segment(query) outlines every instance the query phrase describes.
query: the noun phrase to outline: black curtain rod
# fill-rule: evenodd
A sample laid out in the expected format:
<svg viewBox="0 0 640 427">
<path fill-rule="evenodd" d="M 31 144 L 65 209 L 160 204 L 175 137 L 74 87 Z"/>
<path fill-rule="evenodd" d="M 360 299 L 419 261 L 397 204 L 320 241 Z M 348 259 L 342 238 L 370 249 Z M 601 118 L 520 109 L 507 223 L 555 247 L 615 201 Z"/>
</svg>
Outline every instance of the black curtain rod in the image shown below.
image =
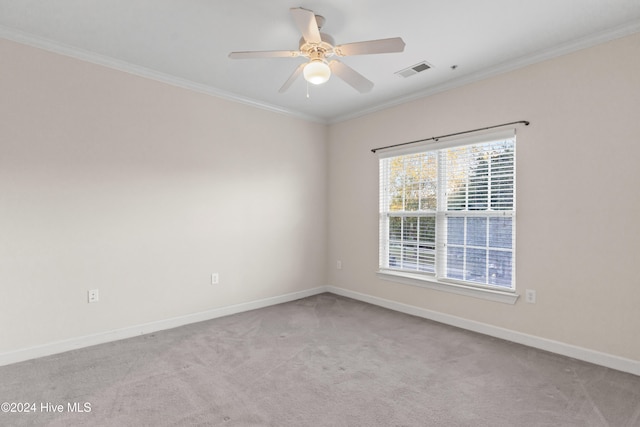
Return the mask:
<svg viewBox="0 0 640 427">
<path fill-rule="evenodd" d="M 375 153 L 380 150 L 413 144 L 428 141 L 437 141 L 442 138 L 451 137 L 480 131 L 492 129 L 500 127 L 519 124 L 523 124 L 527 127 L 531 122 L 524 120 L 519 121 L 507 123 L 481 128 L 465 131 L 450 134 L 434 137 L 412 141 L 398 144 L 375 148 L 371 150 L 374 154 Z"/>
</svg>

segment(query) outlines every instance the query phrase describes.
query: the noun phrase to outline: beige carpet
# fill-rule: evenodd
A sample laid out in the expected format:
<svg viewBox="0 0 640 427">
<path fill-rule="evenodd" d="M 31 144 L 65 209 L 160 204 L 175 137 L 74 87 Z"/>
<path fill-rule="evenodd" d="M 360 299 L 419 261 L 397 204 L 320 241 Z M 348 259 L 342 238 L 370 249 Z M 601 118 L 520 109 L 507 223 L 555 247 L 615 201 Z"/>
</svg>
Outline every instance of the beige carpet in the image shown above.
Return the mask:
<svg viewBox="0 0 640 427">
<path fill-rule="evenodd" d="M 636 426 L 640 425 L 640 377 L 581 362 L 329 294 L 323 294 L 290 303 L 17 364 L 0 367 L 0 402 L 36 404 L 34 413 L 0 413 L 0 426 L 42 425 L 63 426 L 328 426 Z"/>
</svg>

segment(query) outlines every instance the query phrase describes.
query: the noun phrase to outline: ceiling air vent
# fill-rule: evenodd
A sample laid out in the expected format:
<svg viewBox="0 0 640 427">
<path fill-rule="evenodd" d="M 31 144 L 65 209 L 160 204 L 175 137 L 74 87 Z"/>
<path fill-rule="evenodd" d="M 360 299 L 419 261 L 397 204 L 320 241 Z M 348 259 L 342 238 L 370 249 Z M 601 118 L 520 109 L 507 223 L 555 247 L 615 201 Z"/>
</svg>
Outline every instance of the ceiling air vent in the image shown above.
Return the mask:
<svg viewBox="0 0 640 427">
<path fill-rule="evenodd" d="M 396 74 L 402 77 L 406 78 L 432 68 L 426 61 L 423 61 L 419 63 L 405 69 L 396 72 L 395 75 Z"/>
</svg>

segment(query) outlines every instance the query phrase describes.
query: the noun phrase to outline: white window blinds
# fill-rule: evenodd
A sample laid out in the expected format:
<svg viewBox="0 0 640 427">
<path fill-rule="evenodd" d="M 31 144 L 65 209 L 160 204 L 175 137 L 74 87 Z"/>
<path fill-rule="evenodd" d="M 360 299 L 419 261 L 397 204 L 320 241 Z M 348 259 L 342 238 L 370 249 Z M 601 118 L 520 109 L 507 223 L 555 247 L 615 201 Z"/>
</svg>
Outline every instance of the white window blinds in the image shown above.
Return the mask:
<svg viewBox="0 0 640 427">
<path fill-rule="evenodd" d="M 494 287 L 514 288 L 515 243 L 515 135 L 513 130 L 508 130 L 418 146 L 404 147 L 400 150 L 384 150 L 380 155 L 380 270 L 417 273 L 432 276 L 439 280 Z"/>
</svg>

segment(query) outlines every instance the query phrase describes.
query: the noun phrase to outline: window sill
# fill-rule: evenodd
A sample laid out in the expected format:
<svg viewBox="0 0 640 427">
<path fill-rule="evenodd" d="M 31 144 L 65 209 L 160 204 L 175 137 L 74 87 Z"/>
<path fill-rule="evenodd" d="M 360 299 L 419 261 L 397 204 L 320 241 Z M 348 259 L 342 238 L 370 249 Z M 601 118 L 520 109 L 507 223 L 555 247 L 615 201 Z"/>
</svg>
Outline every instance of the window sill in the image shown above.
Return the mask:
<svg viewBox="0 0 640 427">
<path fill-rule="evenodd" d="M 385 270 L 381 270 L 376 273 L 380 279 L 416 286 L 462 295 L 498 302 L 514 305 L 519 296 L 515 291 L 490 289 L 470 286 L 456 283 L 440 281 L 433 277 L 415 274 Z"/>
</svg>

